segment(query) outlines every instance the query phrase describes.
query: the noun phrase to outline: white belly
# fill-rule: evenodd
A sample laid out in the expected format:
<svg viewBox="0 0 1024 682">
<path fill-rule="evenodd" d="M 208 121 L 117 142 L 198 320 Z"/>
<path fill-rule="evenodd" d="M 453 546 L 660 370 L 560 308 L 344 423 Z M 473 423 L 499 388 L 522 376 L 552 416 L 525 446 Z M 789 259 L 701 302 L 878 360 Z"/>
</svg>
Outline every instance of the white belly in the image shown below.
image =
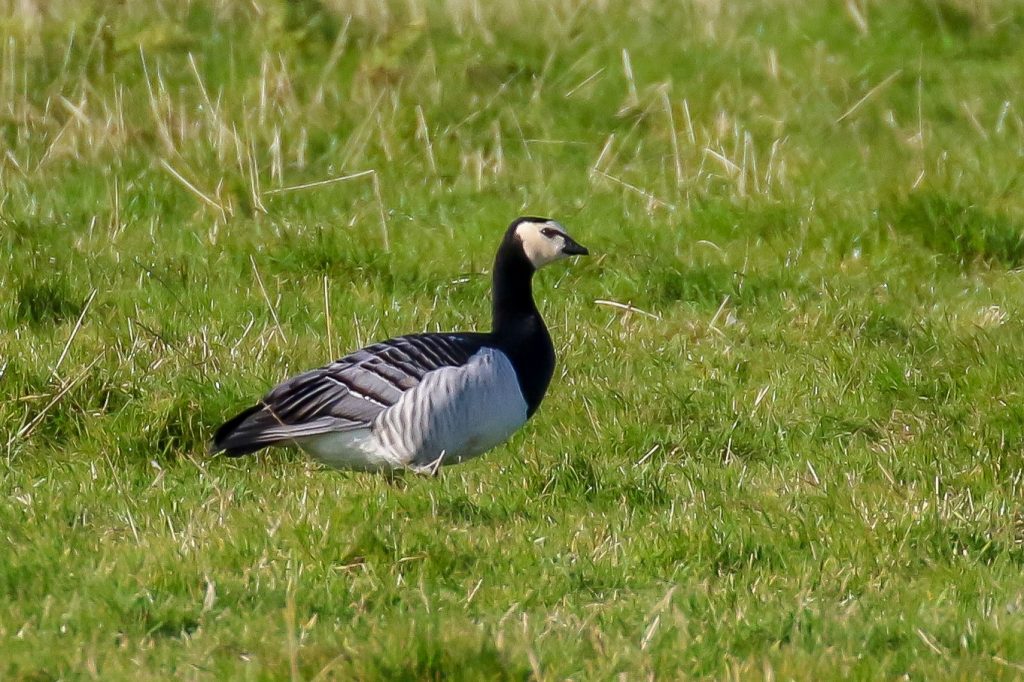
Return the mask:
<svg viewBox="0 0 1024 682">
<path fill-rule="evenodd" d="M 328 466 L 339 469 L 346 469 L 362 471 L 378 471 L 402 468 L 403 463 L 397 460 L 382 447 L 370 428 L 330 433 L 301 439 L 299 443 L 302 450 L 315 459 Z"/>
</svg>

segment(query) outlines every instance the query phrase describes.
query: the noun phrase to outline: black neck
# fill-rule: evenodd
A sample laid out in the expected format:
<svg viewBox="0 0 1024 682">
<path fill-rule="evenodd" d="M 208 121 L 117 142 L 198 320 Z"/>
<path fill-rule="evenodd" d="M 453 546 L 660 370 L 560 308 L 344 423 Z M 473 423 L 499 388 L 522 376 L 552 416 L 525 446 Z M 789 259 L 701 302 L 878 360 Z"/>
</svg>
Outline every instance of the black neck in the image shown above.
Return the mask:
<svg viewBox="0 0 1024 682">
<path fill-rule="evenodd" d="M 499 250 L 495 261 L 493 275 L 493 326 L 492 335 L 496 343 L 507 355 L 515 368 L 521 390 L 528 406 L 528 415 L 532 415 L 540 404 L 554 371 L 555 361 L 554 349 L 547 329 L 533 299 L 532 288 L 533 266 L 527 259 L 516 239 L 506 239 Z"/>
<path fill-rule="evenodd" d="M 534 269 L 521 251 L 508 250 L 503 246 L 497 256 L 494 266 L 492 289 L 492 323 L 495 336 L 515 335 L 525 319 L 535 318 L 543 324 L 532 294 L 532 280 Z"/>
</svg>

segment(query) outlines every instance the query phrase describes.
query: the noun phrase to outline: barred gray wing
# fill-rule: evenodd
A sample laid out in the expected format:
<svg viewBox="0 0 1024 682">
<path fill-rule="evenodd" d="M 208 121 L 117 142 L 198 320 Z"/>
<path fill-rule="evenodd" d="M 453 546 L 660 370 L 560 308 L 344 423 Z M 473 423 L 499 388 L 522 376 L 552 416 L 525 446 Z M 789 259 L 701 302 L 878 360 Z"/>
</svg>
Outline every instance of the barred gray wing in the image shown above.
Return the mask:
<svg viewBox="0 0 1024 682">
<path fill-rule="evenodd" d="M 400 337 L 371 345 L 321 368 L 304 373 L 287 380 L 273 389 L 263 398 L 262 403 L 275 421 L 283 425 L 296 425 L 328 418 L 335 420 L 335 428 L 357 428 L 368 425 L 383 410 L 395 404 L 404 392 L 419 384 L 426 374 L 442 367 L 464 365 L 485 343 L 487 334 L 419 334 Z"/>
</svg>

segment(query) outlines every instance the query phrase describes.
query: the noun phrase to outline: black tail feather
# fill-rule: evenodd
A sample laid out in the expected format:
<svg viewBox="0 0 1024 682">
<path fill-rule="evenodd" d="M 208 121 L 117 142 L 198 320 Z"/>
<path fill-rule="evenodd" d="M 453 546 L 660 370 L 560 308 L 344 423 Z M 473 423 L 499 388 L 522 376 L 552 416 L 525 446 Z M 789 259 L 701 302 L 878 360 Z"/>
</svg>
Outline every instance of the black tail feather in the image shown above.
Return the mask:
<svg viewBox="0 0 1024 682">
<path fill-rule="evenodd" d="M 254 442 L 247 438 L 236 438 L 236 430 L 251 417 L 260 412 L 266 407 L 262 404 L 257 404 L 245 410 L 227 421 L 216 430 L 210 449 L 211 454 L 222 452 L 231 457 L 238 457 L 255 452 L 270 444 L 266 442 Z"/>
</svg>

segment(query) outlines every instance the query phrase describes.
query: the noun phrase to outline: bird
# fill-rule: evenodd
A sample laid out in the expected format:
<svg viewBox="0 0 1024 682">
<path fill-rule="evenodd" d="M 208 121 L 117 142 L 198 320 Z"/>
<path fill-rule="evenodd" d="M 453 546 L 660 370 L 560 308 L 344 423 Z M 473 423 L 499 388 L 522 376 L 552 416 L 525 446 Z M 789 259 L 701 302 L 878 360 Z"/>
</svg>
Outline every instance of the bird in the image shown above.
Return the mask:
<svg viewBox="0 0 1024 682">
<path fill-rule="evenodd" d="M 392 473 L 404 470 L 436 476 L 440 467 L 467 461 L 503 443 L 536 413 L 551 381 L 557 360 L 551 337 L 533 298 L 532 282 L 535 271 L 569 256 L 589 256 L 589 250 L 574 240 L 558 221 L 527 215 L 511 221 L 499 245 L 492 269 L 492 331 L 486 332 L 418 333 L 393 338 L 367 346 L 320 368 L 293 376 L 267 392 L 260 401 L 227 421 L 215 431 L 209 450 L 236 458 L 272 446 L 296 446 L 316 460 L 334 469 Z"/>
</svg>

